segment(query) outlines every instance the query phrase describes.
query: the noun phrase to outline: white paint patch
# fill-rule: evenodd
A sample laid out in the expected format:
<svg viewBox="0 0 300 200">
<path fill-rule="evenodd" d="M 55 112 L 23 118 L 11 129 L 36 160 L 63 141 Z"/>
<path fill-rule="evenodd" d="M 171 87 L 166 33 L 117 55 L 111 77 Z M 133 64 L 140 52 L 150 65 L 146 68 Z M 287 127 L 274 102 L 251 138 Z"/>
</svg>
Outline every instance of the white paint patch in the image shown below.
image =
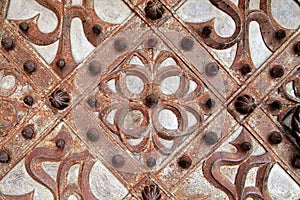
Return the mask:
<svg viewBox="0 0 300 200">
<path fill-rule="evenodd" d="M 249 37 L 250 51 L 251 57 L 255 67 L 258 68 L 272 55 L 272 53 L 266 46 L 264 42 L 260 31 L 259 24 L 256 22 L 251 22 L 249 28 Z"/>
<path fill-rule="evenodd" d="M 32 43 L 30 43 L 44 59 L 48 64 L 51 64 L 53 61 L 56 55 L 58 49 L 59 41 L 57 41 L 52 44 L 44 46 L 36 45 Z"/>
<path fill-rule="evenodd" d="M 7 19 L 18 20 L 23 20 L 31 18 L 39 14 L 40 14 L 37 24 L 41 32 L 48 33 L 52 32 L 56 28 L 58 21 L 56 15 L 50 10 L 37 3 L 35 0 L 10 0 L 10 2 L 9 7 L 7 15 Z"/>
<path fill-rule="evenodd" d="M 95 11 L 99 18 L 106 22 L 114 24 L 120 24 L 126 20 L 131 14 L 132 12 L 131 10 L 123 1 L 119 0 L 112 0 L 114 1 L 108 0 L 97 0 L 99 1 L 94 1 L 94 7 Z"/>
<path fill-rule="evenodd" d="M 89 176 L 91 190 L 97 199 L 122 199 L 127 195 L 128 191 L 120 181 L 99 161 L 95 163 L 95 164 L 91 170 L 90 177 Z"/>
<path fill-rule="evenodd" d="M 84 33 L 82 23 L 80 19 L 78 18 L 76 18 L 72 20 L 70 33 L 71 35 L 70 40 L 71 38 L 71 50 L 73 58 L 77 64 L 78 63 L 79 63 L 85 59 L 95 48 L 87 39 Z"/>
<path fill-rule="evenodd" d="M 230 16 L 218 9 L 214 6 L 207 0 L 190 0 L 178 9 L 176 13 L 181 17 L 183 21 L 193 23 L 206 22 L 212 19 L 214 19 L 214 26 L 216 31 L 220 36 L 224 37 L 228 37 L 232 35 L 234 33 L 235 29 L 235 24 L 233 20 Z"/>
</svg>

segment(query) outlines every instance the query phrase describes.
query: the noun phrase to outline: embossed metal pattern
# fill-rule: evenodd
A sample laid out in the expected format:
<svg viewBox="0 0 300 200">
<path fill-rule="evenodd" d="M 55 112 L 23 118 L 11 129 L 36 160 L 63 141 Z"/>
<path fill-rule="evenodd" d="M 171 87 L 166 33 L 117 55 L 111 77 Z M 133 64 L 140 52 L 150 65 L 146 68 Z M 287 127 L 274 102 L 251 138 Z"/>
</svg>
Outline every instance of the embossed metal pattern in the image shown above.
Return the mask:
<svg viewBox="0 0 300 200">
<path fill-rule="evenodd" d="M 0 4 L 0 28 L 1 32 L 0 71 L 0 199 L 85 199 L 89 200 L 96 199 L 152 200 L 169 199 L 187 200 L 194 199 L 285 199 L 296 200 L 300 199 L 300 3 L 296 0 L 107 0 L 2 0 Z"/>
</svg>

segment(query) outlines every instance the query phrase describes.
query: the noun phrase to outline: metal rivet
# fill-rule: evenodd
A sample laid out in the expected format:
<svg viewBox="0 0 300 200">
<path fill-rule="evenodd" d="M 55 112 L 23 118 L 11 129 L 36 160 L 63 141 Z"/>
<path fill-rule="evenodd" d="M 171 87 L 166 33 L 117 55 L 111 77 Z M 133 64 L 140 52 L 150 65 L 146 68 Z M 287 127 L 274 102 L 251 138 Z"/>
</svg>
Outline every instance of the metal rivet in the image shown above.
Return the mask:
<svg viewBox="0 0 300 200">
<path fill-rule="evenodd" d="M 209 63 L 205 68 L 205 71 L 206 75 L 210 76 L 214 76 L 218 74 L 219 68 L 216 63 L 212 62 L 213 63 Z"/>
<path fill-rule="evenodd" d="M 56 63 L 56 66 L 61 69 L 63 69 L 65 66 L 65 60 L 63 59 L 58 59 Z"/>
<path fill-rule="evenodd" d="M 209 145 L 212 145 L 218 142 L 219 139 L 217 134 L 214 132 L 210 132 L 206 133 L 203 137 L 204 142 Z"/>
<path fill-rule="evenodd" d="M 10 157 L 8 153 L 9 152 L 3 151 L 5 150 L 0 150 L 0 163 L 8 163 L 10 161 Z"/>
<path fill-rule="evenodd" d="M 101 31 L 102 33 L 102 28 L 99 24 L 95 24 L 92 28 L 94 34 L 96 35 L 100 35 Z"/>
<path fill-rule="evenodd" d="M 147 167 L 151 168 L 155 166 L 156 164 L 156 160 L 152 157 L 151 157 L 147 159 L 146 162 Z"/>
<path fill-rule="evenodd" d="M 123 166 L 125 162 L 124 158 L 122 157 L 124 156 L 119 155 L 115 155 L 114 157 L 113 155 L 112 161 L 112 165 L 117 168 L 119 168 Z"/>
<path fill-rule="evenodd" d="M 300 54 L 300 42 L 297 42 L 294 47 L 294 49 L 295 53 Z"/>
<path fill-rule="evenodd" d="M 273 101 L 270 105 L 269 103 L 269 105 L 272 110 L 278 110 L 282 108 L 282 103 L 278 100 Z"/>
<path fill-rule="evenodd" d="M 160 200 L 162 199 L 162 195 L 158 186 L 154 184 L 149 184 L 151 185 L 147 185 L 143 188 L 142 195 L 142 199 L 145 200 Z"/>
<path fill-rule="evenodd" d="M 300 156 L 295 156 L 293 160 L 292 161 L 292 166 L 299 169 L 300 167 Z"/>
<path fill-rule="evenodd" d="M 147 96 L 146 97 L 144 101 L 144 103 L 148 108 L 149 106 L 149 108 L 154 106 L 158 104 L 158 97 L 155 95 L 153 94 L 151 94 Z"/>
<path fill-rule="evenodd" d="M 270 134 L 268 139 L 270 143 L 274 144 L 278 144 L 282 142 L 282 137 L 280 133 L 276 131 L 271 133 Z"/>
<path fill-rule="evenodd" d="M 235 108 L 239 113 L 244 114 L 248 114 L 252 112 L 256 107 L 255 103 L 253 98 L 246 94 L 246 95 L 239 96 L 236 101 L 234 105 L 235 105 Z"/>
<path fill-rule="evenodd" d="M 93 108 L 95 107 L 97 102 L 94 96 L 92 96 L 88 98 L 87 102 L 90 107 Z"/>
<path fill-rule="evenodd" d="M 63 139 L 59 139 L 55 142 L 56 146 L 56 147 L 61 148 L 61 149 L 65 147 L 65 141 Z"/>
<path fill-rule="evenodd" d="M 284 70 L 283 66 L 279 65 L 274 66 L 271 70 L 270 73 L 270 74 L 272 78 L 278 78 L 283 76 L 284 74 Z"/>
<path fill-rule="evenodd" d="M 252 147 L 252 145 L 248 142 L 243 142 L 241 146 L 242 150 L 245 151 L 250 151 Z"/>
<path fill-rule="evenodd" d="M 94 76 L 99 74 L 101 71 L 101 67 L 96 63 L 90 63 L 88 67 L 88 69 L 90 73 L 90 74 Z"/>
<path fill-rule="evenodd" d="M 148 48 L 152 48 L 156 46 L 158 42 L 157 41 L 155 38 L 149 38 L 147 42 Z"/>
<path fill-rule="evenodd" d="M 12 37 L 4 37 L 3 39 L 2 37 L 1 44 L 4 49 L 8 50 L 13 48 L 14 44 Z"/>
<path fill-rule="evenodd" d="M 240 69 L 240 71 L 242 75 L 246 75 L 252 71 L 251 66 L 248 64 L 243 65 Z"/>
<path fill-rule="evenodd" d="M 152 20 L 156 20 L 162 18 L 163 12 L 164 14 L 164 9 L 162 5 L 162 4 L 157 1 L 149 1 L 146 6 L 144 10 L 146 14 L 146 17 Z"/>
<path fill-rule="evenodd" d="M 28 95 L 24 97 L 23 101 L 26 105 L 31 106 L 33 105 L 34 100 L 32 96 Z"/>
<path fill-rule="evenodd" d="M 33 60 L 29 60 L 25 62 L 23 66 L 24 71 L 26 71 L 28 73 L 34 73 L 32 72 L 36 71 L 36 64 Z"/>
<path fill-rule="evenodd" d="M 50 102 L 53 107 L 58 109 L 61 110 L 65 109 L 69 104 L 71 99 L 68 93 L 61 90 L 56 90 L 56 91 L 52 93 L 49 99 Z"/>
<path fill-rule="evenodd" d="M 186 155 L 183 155 L 183 156 L 179 158 L 178 163 L 178 165 L 184 169 L 185 169 L 189 168 L 192 164 L 192 161 L 190 157 Z"/>
<path fill-rule="evenodd" d="M 32 139 L 34 135 L 34 130 L 32 125 L 27 125 L 29 126 L 24 127 L 22 131 L 22 136 L 26 139 Z"/>
<path fill-rule="evenodd" d="M 97 130 L 93 128 L 92 128 L 88 130 L 86 134 L 87 137 L 90 141 L 94 142 L 98 140 L 99 138 L 99 134 L 98 130 Z"/>
<path fill-rule="evenodd" d="M 215 100 L 210 98 L 210 99 L 207 100 L 205 104 L 209 110 L 210 109 L 213 108 L 215 105 Z"/>
<path fill-rule="evenodd" d="M 29 24 L 26 22 L 21 22 L 19 25 L 20 30 L 24 31 L 22 32 L 27 32 L 29 28 Z"/>
<path fill-rule="evenodd" d="M 275 32 L 275 37 L 279 40 L 280 40 L 286 37 L 286 33 L 285 30 L 281 29 Z"/>
<path fill-rule="evenodd" d="M 186 51 L 188 51 L 192 49 L 194 44 L 194 41 L 189 37 L 184 37 L 181 41 L 181 48 Z"/>
<path fill-rule="evenodd" d="M 209 37 L 212 32 L 212 28 L 209 26 L 204 26 L 202 30 L 202 32 L 203 36 L 208 37 Z"/>
<path fill-rule="evenodd" d="M 120 52 L 124 51 L 126 49 L 127 45 L 124 39 L 125 38 L 119 38 L 114 41 L 114 46 L 117 51 Z"/>
</svg>

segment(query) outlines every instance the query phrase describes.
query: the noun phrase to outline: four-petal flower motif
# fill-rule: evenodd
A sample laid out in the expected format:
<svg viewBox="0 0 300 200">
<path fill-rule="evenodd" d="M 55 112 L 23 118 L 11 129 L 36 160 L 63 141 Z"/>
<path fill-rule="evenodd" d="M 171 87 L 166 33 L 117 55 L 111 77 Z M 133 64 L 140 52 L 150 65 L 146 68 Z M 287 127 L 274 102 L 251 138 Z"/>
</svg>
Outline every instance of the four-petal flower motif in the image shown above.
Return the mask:
<svg viewBox="0 0 300 200">
<path fill-rule="evenodd" d="M 194 133 L 204 120 L 204 116 L 209 110 L 205 104 L 209 96 L 199 78 L 187 68 L 183 67 L 184 65 L 174 54 L 168 51 L 161 51 L 152 57 L 147 50 L 139 50 L 128 56 L 128 59 L 106 76 L 100 82 L 100 90 L 96 98 L 98 103 L 97 110 L 100 114 L 100 118 L 104 125 L 109 128 L 112 132 L 119 136 L 121 140 L 131 152 L 138 153 L 144 151 L 147 147 L 159 149 L 164 154 L 169 154 L 182 142 L 186 135 Z"/>
</svg>

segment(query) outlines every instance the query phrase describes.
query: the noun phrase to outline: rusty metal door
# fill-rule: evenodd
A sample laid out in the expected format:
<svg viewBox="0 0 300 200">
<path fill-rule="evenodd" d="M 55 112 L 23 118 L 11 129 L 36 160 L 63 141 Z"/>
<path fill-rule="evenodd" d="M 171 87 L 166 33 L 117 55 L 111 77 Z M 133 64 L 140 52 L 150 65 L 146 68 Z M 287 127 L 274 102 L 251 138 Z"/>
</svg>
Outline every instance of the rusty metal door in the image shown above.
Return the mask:
<svg viewBox="0 0 300 200">
<path fill-rule="evenodd" d="M 0 65 L 0 199 L 35 199 L 102 200 L 121 199 L 128 200 L 141 199 L 148 200 L 171 199 L 185 200 L 220 199 L 250 199 L 300 200 L 300 15 L 300 2 L 295 0 L 11 0 L 1 0 L 0 5 L 0 28 L 1 32 Z"/>
</svg>

